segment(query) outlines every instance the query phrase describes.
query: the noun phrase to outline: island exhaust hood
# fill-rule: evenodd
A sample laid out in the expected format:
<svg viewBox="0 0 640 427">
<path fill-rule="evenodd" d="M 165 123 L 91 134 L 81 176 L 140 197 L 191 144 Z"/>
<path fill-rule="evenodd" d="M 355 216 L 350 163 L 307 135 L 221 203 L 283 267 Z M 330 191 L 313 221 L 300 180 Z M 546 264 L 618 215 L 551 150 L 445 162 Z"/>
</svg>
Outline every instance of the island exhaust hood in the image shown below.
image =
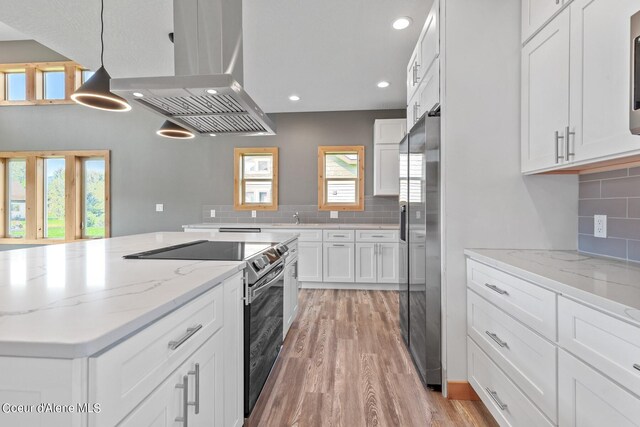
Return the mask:
<svg viewBox="0 0 640 427">
<path fill-rule="evenodd" d="M 140 105 L 163 116 L 168 120 L 196 134 L 205 135 L 275 135 L 275 125 L 242 87 L 243 79 L 242 0 L 174 0 L 174 48 L 175 76 L 113 79 L 111 83 L 111 91 L 136 105 Z"/>
</svg>

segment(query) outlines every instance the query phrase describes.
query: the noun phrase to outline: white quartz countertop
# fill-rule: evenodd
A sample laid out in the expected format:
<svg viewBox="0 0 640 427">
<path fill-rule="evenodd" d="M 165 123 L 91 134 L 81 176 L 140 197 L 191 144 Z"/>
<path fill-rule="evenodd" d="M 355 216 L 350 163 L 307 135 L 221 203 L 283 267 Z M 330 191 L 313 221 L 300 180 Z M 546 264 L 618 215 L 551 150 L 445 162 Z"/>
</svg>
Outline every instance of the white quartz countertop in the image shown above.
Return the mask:
<svg viewBox="0 0 640 427">
<path fill-rule="evenodd" d="M 365 224 L 355 223 L 351 224 L 339 223 L 304 223 L 300 224 L 290 223 L 266 223 L 262 224 L 258 223 L 202 223 L 196 224 L 183 225 L 183 228 L 204 229 L 233 228 L 252 228 L 275 229 L 361 229 L 384 230 L 398 230 L 400 225 L 394 224 Z"/>
<path fill-rule="evenodd" d="M 248 233 L 207 233 L 161 232 L 0 252 L 0 355 L 67 358 L 86 357 L 107 348 L 130 334 L 151 323 L 242 270 L 246 266 L 243 261 L 129 260 L 121 258 L 125 255 L 203 239 L 227 241 L 286 242 L 296 238 L 296 234 Z"/>
<path fill-rule="evenodd" d="M 640 265 L 632 263 L 587 255 L 574 251 L 524 250 L 469 249 L 464 252 L 470 258 L 505 271 L 575 299 L 618 315 L 626 320 L 640 325 Z"/>
</svg>

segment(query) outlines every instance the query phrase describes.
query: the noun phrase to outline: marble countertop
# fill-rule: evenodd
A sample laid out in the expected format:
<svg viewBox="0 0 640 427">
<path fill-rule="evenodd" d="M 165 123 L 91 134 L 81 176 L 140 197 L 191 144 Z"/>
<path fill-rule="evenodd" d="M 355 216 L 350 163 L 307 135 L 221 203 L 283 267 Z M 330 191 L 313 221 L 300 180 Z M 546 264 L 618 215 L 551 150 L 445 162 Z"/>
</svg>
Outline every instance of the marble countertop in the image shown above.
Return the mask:
<svg viewBox="0 0 640 427">
<path fill-rule="evenodd" d="M 350 224 L 340 223 L 304 223 L 300 224 L 288 223 L 262 223 L 207 223 L 202 223 L 198 224 L 182 225 L 183 228 L 189 228 L 216 229 L 224 227 L 237 228 L 243 228 L 286 229 L 362 229 L 385 230 L 398 230 L 400 225 L 394 224 L 360 224 L 354 223 Z"/>
<path fill-rule="evenodd" d="M 246 266 L 243 261 L 127 260 L 124 255 L 202 239 L 227 241 L 286 242 L 296 238 L 296 234 L 242 233 L 193 232 L 161 232 L 65 244 L 44 246 L 0 252 L 0 355 L 67 358 L 86 357 L 112 345 L 128 335 L 151 323 L 242 270 Z"/>
<path fill-rule="evenodd" d="M 464 251 L 468 257 L 503 270 L 572 298 L 613 313 L 629 321 L 640 325 L 640 264 L 633 263 L 586 255 L 575 251 L 525 250 L 469 249 Z"/>
</svg>

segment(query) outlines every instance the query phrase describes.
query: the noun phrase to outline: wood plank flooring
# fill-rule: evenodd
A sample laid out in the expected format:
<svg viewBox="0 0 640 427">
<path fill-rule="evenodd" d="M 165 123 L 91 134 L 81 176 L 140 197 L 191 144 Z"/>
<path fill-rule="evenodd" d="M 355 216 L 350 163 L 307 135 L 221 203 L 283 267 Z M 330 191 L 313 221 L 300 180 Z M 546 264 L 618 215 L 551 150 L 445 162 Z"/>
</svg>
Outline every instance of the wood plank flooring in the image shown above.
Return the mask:
<svg viewBox="0 0 640 427">
<path fill-rule="evenodd" d="M 282 352 L 247 424 L 249 427 L 310 426 L 343 426 L 347 427 L 370 426 L 493 426 L 497 425 L 481 402 L 451 401 L 443 398 L 441 393 L 428 390 L 423 387 L 402 340 L 398 323 L 398 292 L 335 290 L 301 290 L 299 313 L 285 342 Z"/>
</svg>

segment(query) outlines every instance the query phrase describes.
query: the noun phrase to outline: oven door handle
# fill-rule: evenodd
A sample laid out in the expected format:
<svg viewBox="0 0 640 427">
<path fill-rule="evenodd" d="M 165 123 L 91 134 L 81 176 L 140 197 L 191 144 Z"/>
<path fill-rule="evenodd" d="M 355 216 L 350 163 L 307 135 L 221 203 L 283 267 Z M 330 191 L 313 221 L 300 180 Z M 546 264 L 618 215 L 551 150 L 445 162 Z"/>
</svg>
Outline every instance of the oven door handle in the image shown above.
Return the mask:
<svg viewBox="0 0 640 427">
<path fill-rule="evenodd" d="M 282 279 L 285 273 L 284 264 L 281 264 L 281 270 L 276 277 L 264 284 L 256 288 L 251 290 L 251 296 L 250 301 L 255 300 L 259 295 Z"/>
</svg>

